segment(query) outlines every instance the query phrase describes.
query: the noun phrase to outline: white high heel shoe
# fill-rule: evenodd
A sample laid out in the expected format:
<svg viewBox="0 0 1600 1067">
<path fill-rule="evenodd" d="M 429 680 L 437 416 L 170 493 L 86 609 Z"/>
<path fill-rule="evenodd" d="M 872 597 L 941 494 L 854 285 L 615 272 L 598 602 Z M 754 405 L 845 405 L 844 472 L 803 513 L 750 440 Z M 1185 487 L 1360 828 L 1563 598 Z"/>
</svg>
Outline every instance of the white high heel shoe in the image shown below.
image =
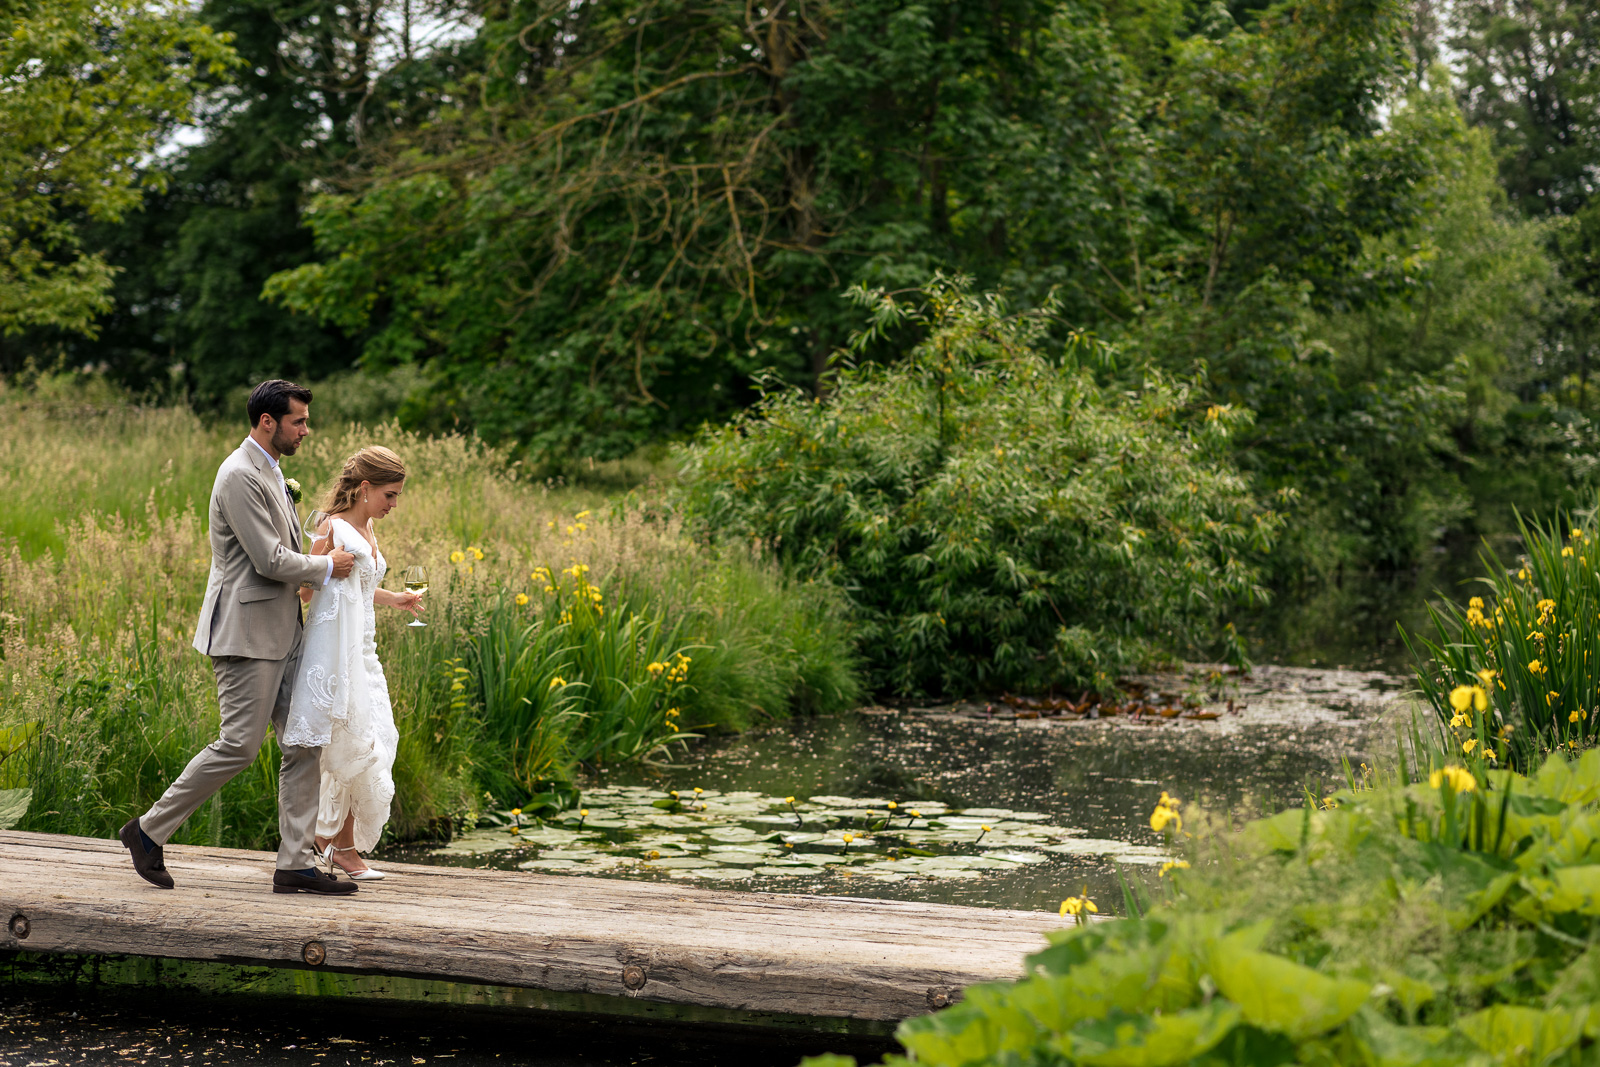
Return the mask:
<svg viewBox="0 0 1600 1067">
<path fill-rule="evenodd" d="M 337 869 L 352 881 L 368 881 L 381 880 L 385 878 L 385 873 L 369 867 L 359 872 L 349 872 L 336 865 L 333 857 L 336 852 L 359 852 L 354 846 L 347 848 L 339 848 L 330 842 L 323 851 L 322 857 L 330 875 Z"/>
</svg>

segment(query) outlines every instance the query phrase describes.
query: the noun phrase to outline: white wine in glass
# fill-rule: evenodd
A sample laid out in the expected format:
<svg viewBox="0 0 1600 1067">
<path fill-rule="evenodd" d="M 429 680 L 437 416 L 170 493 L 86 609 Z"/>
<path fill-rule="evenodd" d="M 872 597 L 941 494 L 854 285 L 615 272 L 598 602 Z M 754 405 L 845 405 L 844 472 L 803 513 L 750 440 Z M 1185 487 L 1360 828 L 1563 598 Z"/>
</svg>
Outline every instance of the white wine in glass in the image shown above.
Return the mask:
<svg viewBox="0 0 1600 1067">
<path fill-rule="evenodd" d="M 407 592 L 422 594 L 426 592 L 428 587 L 428 582 L 425 568 L 420 565 L 411 565 L 404 571 L 404 587 Z M 428 625 L 415 617 L 409 625 L 411 627 L 423 627 Z"/>
</svg>

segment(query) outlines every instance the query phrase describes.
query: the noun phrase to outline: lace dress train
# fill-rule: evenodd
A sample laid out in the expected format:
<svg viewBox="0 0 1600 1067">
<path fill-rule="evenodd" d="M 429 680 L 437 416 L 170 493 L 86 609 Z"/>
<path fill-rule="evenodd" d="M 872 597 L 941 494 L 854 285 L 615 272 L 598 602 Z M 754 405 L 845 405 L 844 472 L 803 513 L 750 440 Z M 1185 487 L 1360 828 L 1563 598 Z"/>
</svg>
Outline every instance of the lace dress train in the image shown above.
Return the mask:
<svg viewBox="0 0 1600 1067">
<path fill-rule="evenodd" d="M 374 595 L 386 571 L 386 561 L 351 524 L 335 517 L 329 525 L 334 545 L 355 555 L 355 567 L 347 578 L 330 580 L 313 594 L 309 608 L 298 677 L 293 692 L 283 744 L 322 747 L 321 788 L 316 834 L 323 839 L 335 837 L 353 812 L 354 846 L 363 853 L 375 847 L 388 820 L 394 789 L 392 770 L 398 739 L 384 673 L 376 653 Z"/>
</svg>

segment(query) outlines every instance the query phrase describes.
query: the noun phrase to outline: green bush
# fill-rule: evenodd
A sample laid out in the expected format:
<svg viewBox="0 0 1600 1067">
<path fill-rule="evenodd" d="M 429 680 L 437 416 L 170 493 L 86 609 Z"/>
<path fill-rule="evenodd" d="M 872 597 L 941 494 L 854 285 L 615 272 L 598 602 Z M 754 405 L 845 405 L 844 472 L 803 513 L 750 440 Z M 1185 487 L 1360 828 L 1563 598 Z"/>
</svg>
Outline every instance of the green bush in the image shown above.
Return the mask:
<svg viewBox="0 0 1600 1067">
<path fill-rule="evenodd" d="M 1478 581 L 1487 597 L 1472 597 L 1465 608 L 1453 603 L 1429 610 L 1436 640 L 1407 637 L 1417 661 L 1416 676 L 1422 694 L 1468 759 L 1510 760 L 1523 769 L 1551 750 L 1592 745 L 1600 731 L 1600 687 L 1595 678 L 1600 662 L 1600 537 L 1592 513 L 1586 520 L 1540 524 L 1517 518 L 1525 552 L 1513 571 L 1487 546 L 1479 556 L 1487 575 Z"/>
<path fill-rule="evenodd" d="M 1152 375 L 1132 391 L 1101 390 L 1075 357 L 1097 347 L 1079 336 L 1065 353 L 1047 351 L 1048 310 L 1008 316 L 1000 300 L 937 278 L 919 306 L 880 292 L 857 294 L 872 310 L 875 325 L 856 340 L 858 353 L 887 330 L 919 329 L 924 338 L 893 364 L 849 364 L 830 379 L 825 399 L 793 390 L 774 392 L 726 427 L 707 429 L 685 455 L 686 512 L 695 528 L 718 539 L 765 545 L 802 576 L 830 580 L 853 599 L 862 652 L 876 687 L 905 694 L 1057 686 L 1108 686 L 1121 671 L 1211 633 L 1228 606 L 1262 596 L 1251 557 L 1268 549 L 1281 520 L 1256 506 L 1227 459 L 1229 432 L 1247 421 L 1243 413 L 1200 403 L 1189 387 Z"/>
<path fill-rule="evenodd" d="M 1530 778 L 1499 769 L 1475 776 L 1463 767 L 1435 765 L 1413 781 L 1351 777 L 1350 787 L 1322 802 L 1249 823 L 1240 834 L 1230 821 L 1190 809 L 1189 861 L 1164 872 L 1165 899 L 1138 916 L 1085 924 L 1051 936 L 1050 947 L 1027 958 L 1021 981 L 970 986 L 962 1003 L 939 1013 L 907 1020 L 897 1034 L 912 1060 L 891 1055 L 885 1063 L 934 1067 L 1022 1067 L 1311 1064 L 1416 1067 L 1468 1064 L 1593 1064 L 1600 1055 L 1600 936 L 1600 751 L 1573 762 L 1555 754 Z M 808 1067 L 841 1067 L 852 1062 L 840 1056 L 807 1060 Z"/>
</svg>

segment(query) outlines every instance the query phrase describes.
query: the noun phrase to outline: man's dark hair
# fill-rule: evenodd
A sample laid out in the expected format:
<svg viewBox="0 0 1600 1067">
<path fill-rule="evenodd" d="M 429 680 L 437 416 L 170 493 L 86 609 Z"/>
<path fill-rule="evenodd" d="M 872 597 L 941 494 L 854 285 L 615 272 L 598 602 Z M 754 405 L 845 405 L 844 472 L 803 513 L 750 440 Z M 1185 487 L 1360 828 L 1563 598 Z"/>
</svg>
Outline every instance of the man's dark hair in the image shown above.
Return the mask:
<svg viewBox="0 0 1600 1067">
<path fill-rule="evenodd" d="M 286 380 L 275 379 L 261 382 L 252 391 L 246 404 L 252 430 L 258 426 L 262 415 L 271 415 L 277 422 L 290 412 L 292 399 L 309 405 L 313 396 L 311 390 Z"/>
</svg>

